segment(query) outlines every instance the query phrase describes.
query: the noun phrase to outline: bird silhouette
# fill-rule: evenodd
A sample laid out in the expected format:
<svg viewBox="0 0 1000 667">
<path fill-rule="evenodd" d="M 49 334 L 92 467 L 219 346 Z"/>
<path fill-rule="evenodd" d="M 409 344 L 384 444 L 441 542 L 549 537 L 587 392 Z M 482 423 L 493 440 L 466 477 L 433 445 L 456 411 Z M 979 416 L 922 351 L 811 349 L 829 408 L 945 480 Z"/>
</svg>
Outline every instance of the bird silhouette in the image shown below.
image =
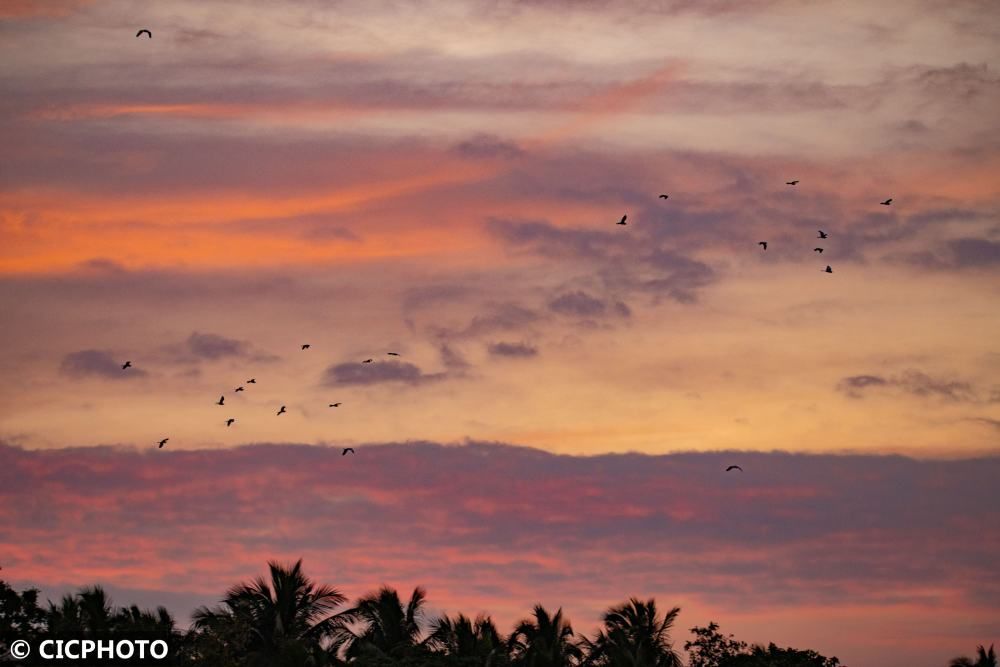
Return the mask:
<svg viewBox="0 0 1000 667">
<path fill-rule="evenodd" d="M 226 420 L 226 426 L 229 427 L 237 420 L 234 418 L 230 418 Z"/>
<path fill-rule="evenodd" d="M 659 198 L 664 199 L 669 199 L 669 195 L 665 194 L 661 194 L 660 196 L 659 194 Z"/>
<path fill-rule="evenodd" d="M 786 182 L 786 185 L 794 186 L 798 184 L 799 182 L 799 180 L 794 180 Z"/>
<path fill-rule="evenodd" d="M 255 384 L 256 382 L 255 378 L 251 378 L 246 381 L 246 384 Z"/>
<path fill-rule="evenodd" d="M 816 238 L 824 239 L 828 238 L 828 234 L 821 230 L 818 230 L 818 237 Z"/>
<path fill-rule="evenodd" d="M 329 404 L 329 407 L 333 407 L 334 408 L 338 407 L 343 404 L 340 402 L 335 403 Z"/>
<path fill-rule="evenodd" d="M 390 356 L 400 356 L 400 354 L 395 352 L 387 352 L 387 355 Z"/>
<path fill-rule="evenodd" d="M 224 405 L 224 395 L 222 395 L 219 400 L 216 404 L 221 406 Z"/>
<path fill-rule="evenodd" d="M 158 448 L 163 448 L 164 445 L 168 442 L 169 438 L 165 438 L 158 442 Z"/>
<path fill-rule="evenodd" d="M 240 392 L 244 391 L 244 387 L 243 386 L 239 386 L 233 391 L 236 392 Z"/>
<path fill-rule="evenodd" d="M 143 33 L 146 33 L 149 37 L 151 40 L 152 35 L 150 30 L 146 29 L 140 29 L 136 34 L 136 38 L 140 37 Z"/>
<path fill-rule="evenodd" d="M 370 358 L 365 360 L 362 363 L 366 364 L 374 362 L 372 361 L 374 360 Z"/>
<path fill-rule="evenodd" d="M 742 473 L 743 469 L 740 466 L 736 465 L 732 465 L 726 468 L 726 472 L 736 469 L 741 471 Z"/>
<path fill-rule="evenodd" d="M 280 409 L 277 414 L 279 416 L 284 413 L 286 412 L 286 406 L 282 405 L 280 408 Z"/>
<path fill-rule="evenodd" d="M 815 249 L 814 247 L 814 252 L 817 252 L 821 254 L 823 253 L 824 249 L 820 247 L 816 247 Z"/>
<path fill-rule="evenodd" d="M 312 346 L 309 344 L 302 344 L 301 347 L 302 350 L 305 350 L 310 348 Z"/>
<path fill-rule="evenodd" d="M 622 216 L 621 220 L 617 223 L 615 224 L 622 225 L 626 225 L 627 214 Z"/>
<path fill-rule="evenodd" d="M 833 272 L 832 268 L 828 265 L 823 271 L 827 273 L 828 273 L 832 274 Z"/>
<path fill-rule="evenodd" d="M 132 367 L 132 365 L 131 361 L 126 361 L 122 366 L 122 370 L 128 369 L 128 368 Z"/>
<path fill-rule="evenodd" d="M 893 200 L 892 198 L 889 198 L 884 201 L 880 202 L 881 205 L 890 206 Z"/>
<path fill-rule="evenodd" d="M 353 453 L 355 453 L 354 449 L 350 447 L 346 447 L 348 448 L 344 448 L 342 452 L 342 456 L 345 456 L 348 452 Z"/>
<path fill-rule="evenodd" d="M 769 244 L 765 241 L 761 241 L 757 243 L 759 244 L 758 245 L 762 246 L 765 251 L 767 250 L 767 245 Z"/>
</svg>

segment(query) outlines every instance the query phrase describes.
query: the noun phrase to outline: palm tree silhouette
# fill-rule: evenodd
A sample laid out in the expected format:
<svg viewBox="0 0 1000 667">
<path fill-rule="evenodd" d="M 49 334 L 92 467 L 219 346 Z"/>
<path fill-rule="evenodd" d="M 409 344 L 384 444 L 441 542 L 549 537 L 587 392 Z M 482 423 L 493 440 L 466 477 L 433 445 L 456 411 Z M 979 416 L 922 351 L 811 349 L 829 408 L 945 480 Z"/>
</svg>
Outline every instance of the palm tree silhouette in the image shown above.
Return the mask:
<svg viewBox="0 0 1000 667">
<path fill-rule="evenodd" d="M 89 637 L 107 637 L 113 629 L 113 612 L 109 598 L 103 588 L 99 586 L 81 588 L 75 595 L 64 595 L 58 606 L 49 603 L 47 624 L 49 632 L 55 635 L 79 634 Z"/>
<path fill-rule="evenodd" d="M 507 663 L 506 645 L 491 618 L 482 615 L 473 620 L 463 614 L 459 614 L 454 620 L 446 616 L 438 620 L 424 644 L 431 649 L 457 659 L 464 664 L 468 663 L 488 667 L 494 667 Z"/>
<path fill-rule="evenodd" d="M 411 654 L 420 643 L 419 638 L 422 631 L 420 626 L 426 597 L 425 589 L 418 587 L 414 589 L 405 608 L 395 588 L 383 587 L 377 591 L 359 599 L 354 607 L 341 613 L 342 624 L 335 630 L 331 650 L 340 653 L 348 660 L 357 659 L 363 656 L 373 659 L 397 658 Z"/>
<path fill-rule="evenodd" d="M 680 611 L 676 606 L 661 618 L 654 599 L 643 602 L 633 597 L 627 602 L 609 609 L 603 616 L 604 627 L 592 641 L 584 638 L 583 645 L 587 652 L 586 665 L 622 667 L 682 667 L 680 655 L 674 651 L 670 631 Z"/>
<path fill-rule="evenodd" d="M 581 649 L 573 640 L 573 631 L 571 625 L 563 616 L 561 608 L 552 616 L 540 605 L 535 605 L 533 612 L 533 618 L 525 619 L 518 624 L 508 641 L 509 650 L 513 664 L 526 667 L 562 667 L 579 664 L 583 655 Z"/>
<path fill-rule="evenodd" d="M 992 644 L 987 652 L 984 646 L 981 645 L 977 647 L 976 662 L 967 657 L 960 657 L 953 659 L 950 663 L 950 667 L 997 667 L 998 664 L 996 654 Z"/>
<path fill-rule="evenodd" d="M 274 561 L 269 562 L 270 580 L 258 576 L 253 582 L 236 585 L 227 592 L 221 606 L 210 609 L 202 606 L 193 613 L 193 627 L 221 645 L 222 650 L 246 655 L 246 665 L 288 666 L 329 664 L 330 660 L 322 644 L 323 639 L 339 631 L 341 619 L 334 612 L 347 598 L 333 587 L 317 584 L 302 573 L 301 559 L 289 568 Z M 227 647 L 226 642 L 236 645 Z"/>
</svg>

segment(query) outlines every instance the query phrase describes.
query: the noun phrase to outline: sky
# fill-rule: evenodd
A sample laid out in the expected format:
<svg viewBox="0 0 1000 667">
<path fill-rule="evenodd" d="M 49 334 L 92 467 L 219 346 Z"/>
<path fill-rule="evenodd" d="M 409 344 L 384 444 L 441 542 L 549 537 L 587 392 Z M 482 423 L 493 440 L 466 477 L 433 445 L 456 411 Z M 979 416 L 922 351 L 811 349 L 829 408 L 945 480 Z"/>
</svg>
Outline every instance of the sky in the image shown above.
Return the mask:
<svg viewBox="0 0 1000 667">
<path fill-rule="evenodd" d="M 1000 514 L 995 482 L 1000 461 L 1000 174 L 1000 7 L 980 0 L 865 2 L 570 0 L 422 2 L 0 0 L 0 480 L 0 561 L 9 580 L 56 592 L 99 581 L 128 600 L 167 600 L 179 614 L 262 570 L 268 557 L 305 558 L 306 569 L 357 596 L 383 583 L 429 586 L 432 604 L 514 622 L 542 595 L 587 630 L 606 606 L 635 593 L 682 605 L 682 627 L 714 619 L 746 640 L 809 646 L 855 664 L 934 665 L 1000 637 L 995 530 Z M 714 474 L 733 461 L 751 464 L 742 476 Z M 261 490 L 273 484 L 291 499 L 279 503 Z"/>
</svg>

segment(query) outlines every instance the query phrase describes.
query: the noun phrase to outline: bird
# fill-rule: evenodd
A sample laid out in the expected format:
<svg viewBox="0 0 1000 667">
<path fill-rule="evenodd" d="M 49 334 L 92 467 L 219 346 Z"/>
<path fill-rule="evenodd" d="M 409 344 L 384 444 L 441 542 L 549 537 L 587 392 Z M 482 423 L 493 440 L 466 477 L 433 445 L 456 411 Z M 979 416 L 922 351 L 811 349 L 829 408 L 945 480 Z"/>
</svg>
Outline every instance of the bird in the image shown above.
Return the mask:
<svg viewBox="0 0 1000 667">
<path fill-rule="evenodd" d="M 161 448 L 168 442 L 169 438 L 165 438 L 158 442 L 158 448 Z"/>
<path fill-rule="evenodd" d="M 226 420 L 226 426 L 229 427 L 237 420 L 234 418 L 230 418 Z"/>
<path fill-rule="evenodd" d="M 224 405 L 224 395 L 221 395 L 219 401 L 215 404 L 222 406 L 220 405 Z"/>
<path fill-rule="evenodd" d="M 799 180 L 794 180 L 786 182 L 786 185 L 794 186 L 798 184 L 799 182 Z"/>
<path fill-rule="evenodd" d="M 131 361 L 126 361 L 122 366 L 122 370 L 128 369 L 128 368 L 132 367 L 132 365 Z"/>
<path fill-rule="evenodd" d="M 246 384 L 255 384 L 256 382 L 255 378 L 251 378 L 246 381 Z"/>
<path fill-rule="evenodd" d="M 342 456 L 345 456 L 348 452 L 353 453 L 355 453 L 354 449 L 350 447 L 348 447 L 343 449 Z"/>
<path fill-rule="evenodd" d="M 828 238 L 828 234 L 821 230 L 818 230 L 818 237 L 816 238 L 824 239 Z"/>
<path fill-rule="evenodd" d="M 881 205 L 890 206 L 893 200 L 892 198 L 889 198 L 884 201 L 880 202 Z"/>
<path fill-rule="evenodd" d="M 621 220 L 617 223 L 615 224 L 622 225 L 626 225 L 627 214 L 622 216 Z"/>
<path fill-rule="evenodd" d="M 660 193 L 659 198 L 664 199 L 669 199 L 669 195 L 665 194 L 661 194 Z"/>
<path fill-rule="evenodd" d="M 243 386 L 239 386 L 233 391 L 236 392 L 240 392 L 244 391 L 244 387 Z"/>
<path fill-rule="evenodd" d="M 280 408 L 280 409 L 277 414 L 279 416 L 284 413 L 286 412 L 286 406 L 282 405 Z"/>
<path fill-rule="evenodd" d="M 768 245 L 766 241 L 762 241 L 758 242 L 758 245 L 762 246 L 764 251 L 766 251 Z"/>
<path fill-rule="evenodd" d="M 140 29 L 136 34 L 136 38 L 140 37 L 143 33 L 146 33 L 149 37 L 151 40 L 152 35 L 150 30 L 146 29 Z"/>
<path fill-rule="evenodd" d="M 329 404 L 329 407 L 333 407 L 334 408 L 339 407 L 342 403 L 340 402 L 335 403 Z"/>
<path fill-rule="evenodd" d="M 814 252 L 817 252 L 821 254 L 823 253 L 824 249 L 820 247 L 816 247 L 815 249 L 814 247 Z"/>
<path fill-rule="evenodd" d="M 833 273 L 832 267 L 828 265 L 823 271 L 827 273 Z"/>
<path fill-rule="evenodd" d="M 309 344 L 302 344 L 301 347 L 302 350 L 305 350 L 310 348 L 312 346 Z"/>
<path fill-rule="evenodd" d="M 374 362 L 372 361 L 374 360 L 370 358 L 365 360 L 362 363 L 366 364 Z"/>
<path fill-rule="evenodd" d="M 740 470 L 742 473 L 743 469 L 740 466 L 736 465 L 732 465 L 726 468 L 726 472 L 736 469 Z"/>
<path fill-rule="evenodd" d="M 390 356 L 400 356 L 400 354 L 395 352 L 387 352 L 387 355 Z"/>
</svg>

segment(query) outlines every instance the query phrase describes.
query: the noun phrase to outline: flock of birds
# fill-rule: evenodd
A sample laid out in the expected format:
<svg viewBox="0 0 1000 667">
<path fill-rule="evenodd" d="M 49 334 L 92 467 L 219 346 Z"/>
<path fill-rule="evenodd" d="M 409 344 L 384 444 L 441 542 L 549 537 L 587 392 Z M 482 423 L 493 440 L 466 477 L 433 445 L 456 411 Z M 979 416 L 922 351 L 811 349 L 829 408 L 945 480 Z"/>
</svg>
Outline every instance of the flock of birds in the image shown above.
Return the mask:
<svg viewBox="0 0 1000 667">
<path fill-rule="evenodd" d="M 152 36 L 151 30 L 143 28 L 136 33 L 137 38 L 145 34 L 150 40 Z M 616 224 L 626 227 L 628 215 L 624 214 Z M 726 472 L 735 470 L 744 471 L 739 465 L 731 465 L 726 468 Z M 828 239 L 828 234 L 822 230 L 818 230 L 818 239 Z M 796 186 L 801 182 L 797 179 L 784 182 L 788 186 Z M 768 247 L 768 241 L 764 240 L 757 242 L 765 252 Z M 892 197 L 878 203 L 884 206 L 890 206 L 893 201 Z M 158 442 L 158 448 L 163 448 L 170 438 L 164 438 Z M 354 452 L 354 448 L 347 447 L 342 450 L 342 456 Z M 225 395 L 222 394 L 216 404 L 220 406 L 225 406 Z M 231 427 L 237 420 L 231 417 L 225 421 L 226 426 Z M 834 273 L 832 267 L 828 265 L 820 271 L 830 274 Z M 282 405 L 278 411 L 277 416 L 285 414 L 287 406 Z M 123 371 L 132 367 L 131 361 L 126 361 L 122 366 Z M 329 403 L 329 408 L 336 408 L 342 406 L 341 402 Z M 310 350 L 311 344 L 301 344 L 301 351 Z M 820 254 L 824 253 L 824 248 L 817 246 L 812 250 Z M 234 391 L 234 393 L 245 391 L 244 386 L 240 385 Z M 660 194 L 658 198 L 666 200 L 670 198 L 668 194 Z M 244 384 L 256 384 L 255 378 L 250 378 Z M 368 358 L 361 363 L 368 364 L 373 363 L 374 359 Z M 389 351 L 386 355 L 398 357 L 399 353 Z"/>
<path fill-rule="evenodd" d="M 239 393 L 245 391 L 245 385 L 257 384 L 256 378 L 251 377 L 241 385 L 237 386 L 232 393 Z M 120 366 L 123 372 L 133 367 L 132 360 L 127 360 Z M 162 449 L 169 442 L 170 438 L 163 438 L 157 442 L 158 449 Z M 225 406 L 226 395 L 222 394 L 214 404 L 220 406 Z M 342 456 L 356 453 L 353 447 L 345 447 L 342 451 Z M 224 423 L 227 428 L 232 426 L 237 420 L 233 417 L 228 417 Z M 278 416 L 287 413 L 287 406 L 282 404 L 276 414 Z M 338 408 L 344 403 L 340 402 L 328 403 L 328 408 Z M 304 351 L 311 349 L 311 344 L 302 344 L 299 350 Z M 387 352 L 386 356 L 401 357 L 400 353 L 396 352 Z M 367 358 L 360 363 L 369 364 L 374 363 L 374 358 Z"/>
<path fill-rule="evenodd" d="M 624 226 L 627 225 L 627 213 L 615 224 Z M 822 230 L 818 230 L 818 239 L 828 239 L 828 234 Z M 884 206 L 891 206 L 893 199 L 888 197 L 887 199 L 878 203 Z M 797 186 L 800 181 L 797 179 L 784 182 L 788 186 Z M 762 247 L 763 251 L 766 251 L 768 247 L 768 241 L 764 240 L 757 243 Z M 825 268 L 820 270 L 823 272 L 832 274 L 834 269 L 828 264 Z M 815 247 L 813 251 L 820 254 L 824 252 L 824 247 Z M 669 199 L 669 194 L 660 194 L 659 199 Z M 733 466 L 730 468 L 739 466 Z"/>
</svg>

